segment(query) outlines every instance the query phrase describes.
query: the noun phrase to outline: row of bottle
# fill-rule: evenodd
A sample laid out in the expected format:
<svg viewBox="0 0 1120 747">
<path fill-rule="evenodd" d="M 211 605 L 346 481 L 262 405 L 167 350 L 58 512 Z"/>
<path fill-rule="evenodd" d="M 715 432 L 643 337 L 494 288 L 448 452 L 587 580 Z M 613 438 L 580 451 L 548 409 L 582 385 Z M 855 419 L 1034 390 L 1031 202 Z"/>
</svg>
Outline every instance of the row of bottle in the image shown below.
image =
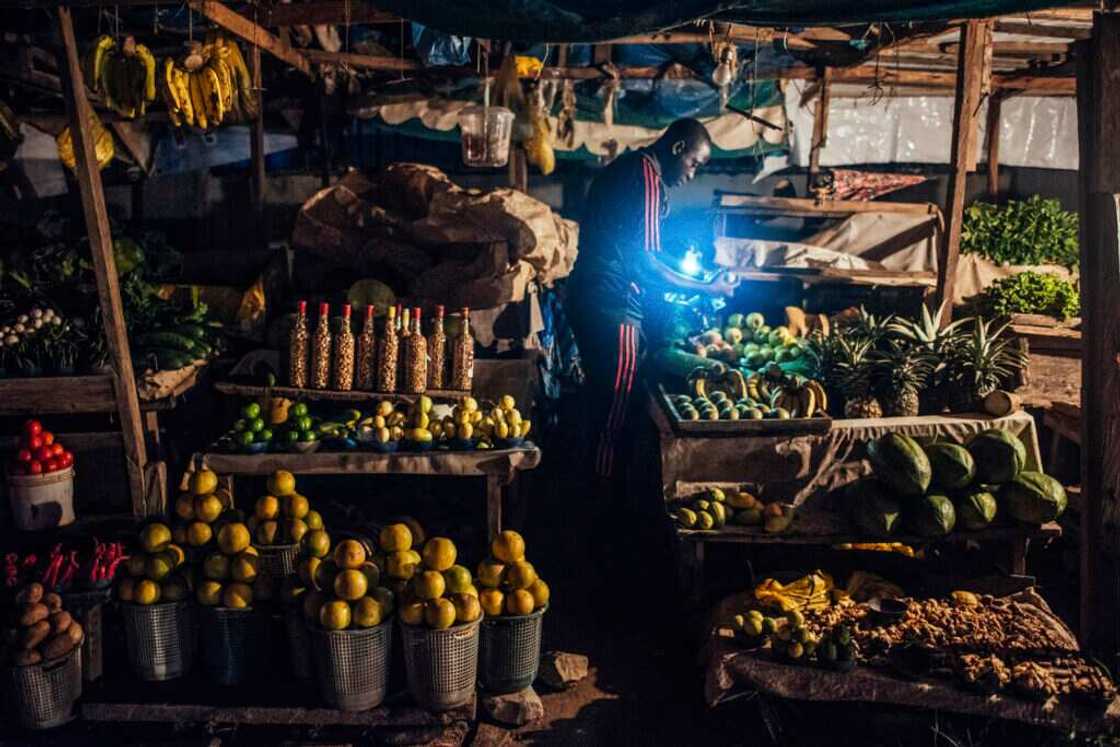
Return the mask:
<svg viewBox="0 0 1120 747">
<path fill-rule="evenodd" d="M 329 303 L 320 303 L 318 324 L 312 334 L 307 316 L 307 301 L 300 301 L 298 315 L 290 336 L 289 349 L 289 385 L 296 388 L 329 389 L 340 391 L 360 390 L 417 394 L 430 389 L 451 389 L 470 392 L 473 383 L 474 341 L 469 326 L 469 309 L 462 308 L 460 329 L 453 339 L 447 340 L 444 327 L 444 307 L 438 305 L 430 333 L 425 337 L 421 322 L 421 310 L 390 306 L 380 336 L 375 329 L 375 306 L 367 305 L 361 333 L 356 339 L 351 328 L 351 305 L 343 304 L 341 324 L 336 332 L 331 332 Z"/>
</svg>

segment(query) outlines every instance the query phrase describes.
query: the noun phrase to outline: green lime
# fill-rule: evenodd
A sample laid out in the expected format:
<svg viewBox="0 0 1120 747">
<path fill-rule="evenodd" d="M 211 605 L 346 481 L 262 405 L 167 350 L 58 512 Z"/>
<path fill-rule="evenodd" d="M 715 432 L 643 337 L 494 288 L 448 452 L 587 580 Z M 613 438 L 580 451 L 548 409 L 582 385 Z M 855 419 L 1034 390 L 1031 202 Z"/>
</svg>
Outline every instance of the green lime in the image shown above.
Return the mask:
<svg viewBox="0 0 1120 747">
<path fill-rule="evenodd" d="M 244 405 L 241 411 L 242 415 L 247 419 L 252 420 L 260 417 L 261 408 L 258 402 L 251 402 L 245 405 Z"/>
<path fill-rule="evenodd" d="M 277 379 L 274 373 L 270 372 L 266 375 L 266 382 L 268 387 L 272 387 L 276 386 Z"/>
<path fill-rule="evenodd" d="M 252 444 L 254 440 L 254 434 L 248 431 L 244 431 L 237 434 L 236 441 L 242 446 L 248 446 Z"/>
<path fill-rule="evenodd" d="M 257 417 L 248 422 L 248 430 L 252 432 L 259 432 L 265 428 L 265 424 L 263 419 Z"/>
<path fill-rule="evenodd" d="M 302 430 L 299 434 L 299 441 L 304 442 L 313 442 L 317 440 L 317 436 L 315 432 L 308 430 Z"/>
<path fill-rule="evenodd" d="M 300 432 L 293 430 L 291 430 L 284 433 L 284 440 L 289 443 L 294 443 L 299 440 Z"/>
<path fill-rule="evenodd" d="M 272 430 L 266 429 L 262 429 L 256 433 L 256 441 L 261 442 L 267 442 L 272 440 L 273 434 Z"/>
<path fill-rule="evenodd" d="M 240 432 L 246 430 L 247 425 L 247 421 L 244 419 L 239 419 L 235 421 L 231 429 L 235 432 Z"/>
<path fill-rule="evenodd" d="M 296 429 L 302 431 L 309 431 L 313 429 L 313 423 L 311 418 L 306 415 L 296 417 L 295 425 Z"/>
<path fill-rule="evenodd" d="M 290 414 L 297 418 L 301 418 L 307 416 L 309 413 L 307 404 L 303 402 L 296 402 L 291 408 Z"/>
</svg>

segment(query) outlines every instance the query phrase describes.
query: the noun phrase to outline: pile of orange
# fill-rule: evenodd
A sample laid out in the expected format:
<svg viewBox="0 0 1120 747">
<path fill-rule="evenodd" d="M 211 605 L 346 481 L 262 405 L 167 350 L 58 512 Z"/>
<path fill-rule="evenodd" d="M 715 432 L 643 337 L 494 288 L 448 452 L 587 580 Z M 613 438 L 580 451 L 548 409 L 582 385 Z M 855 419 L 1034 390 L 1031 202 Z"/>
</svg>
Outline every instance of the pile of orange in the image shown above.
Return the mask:
<svg viewBox="0 0 1120 747">
<path fill-rule="evenodd" d="M 138 547 L 124 562 L 125 573 L 117 575 L 116 592 L 118 600 L 145 605 L 184 600 L 190 595 L 193 579 L 191 569 L 185 564 L 186 556 L 181 546 L 173 542 L 172 530 L 166 523 L 153 521 L 145 525 L 138 534 L 137 543 Z"/>
<path fill-rule="evenodd" d="M 252 533 L 256 545 L 260 547 L 300 543 L 309 532 L 320 531 L 325 527 L 319 512 L 313 510 L 308 499 L 296 491 L 295 475 L 285 470 L 276 470 L 269 478 L 267 485 L 268 493 L 256 501 L 253 514 L 246 523 Z"/>
<path fill-rule="evenodd" d="M 477 576 L 480 587 L 479 599 L 486 616 L 522 616 L 530 614 L 548 604 L 550 599 L 550 589 L 544 580 L 540 578 L 534 566 L 526 559 L 524 539 L 516 532 L 507 530 L 500 533 L 491 543 L 491 556 L 483 560 L 477 568 Z"/>
</svg>

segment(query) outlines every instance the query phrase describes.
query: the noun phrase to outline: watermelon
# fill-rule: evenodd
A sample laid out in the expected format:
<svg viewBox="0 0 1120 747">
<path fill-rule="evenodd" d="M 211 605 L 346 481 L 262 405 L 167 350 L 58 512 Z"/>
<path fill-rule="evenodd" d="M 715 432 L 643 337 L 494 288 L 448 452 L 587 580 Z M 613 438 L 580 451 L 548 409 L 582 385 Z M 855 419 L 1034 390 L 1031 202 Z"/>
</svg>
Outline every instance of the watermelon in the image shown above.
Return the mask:
<svg viewBox="0 0 1120 747">
<path fill-rule="evenodd" d="M 851 520 L 859 531 L 873 537 L 885 536 L 891 534 L 898 523 L 901 510 L 897 502 L 892 500 L 886 488 L 875 478 L 865 478 L 849 486 L 847 496 Z"/>
<path fill-rule="evenodd" d="M 959 490 L 968 486 L 972 481 L 975 475 L 975 464 L 973 458 L 966 449 L 956 444 L 942 443 L 935 443 L 926 447 L 926 453 L 930 462 L 932 473 L 932 483 L 937 486 L 946 490 Z"/>
<path fill-rule="evenodd" d="M 955 505 L 955 510 L 958 523 L 963 528 L 969 530 L 978 530 L 986 528 L 995 518 L 997 511 L 997 504 L 995 496 L 989 491 L 981 489 L 976 489 L 959 496 Z"/>
<path fill-rule="evenodd" d="M 902 496 L 917 496 L 923 494 L 929 486 L 931 478 L 931 468 L 929 459 L 918 443 L 908 436 L 897 433 L 890 433 L 868 444 L 867 453 L 876 477 L 895 493 Z"/>
<path fill-rule="evenodd" d="M 947 496 L 940 494 L 930 494 L 913 500 L 908 506 L 907 511 L 906 522 L 910 529 L 916 534 L 923 537 L 937 537 L 949 534 L 954 527 L 956 519 L 953 503 Z"/>
<path fill-rule="evenodd" d="M 975 462 L 976 472 L 976 480 L 981 483 L 991 483 L 1000 484 L 1010 482 L 1025 466 L 1027 454 L 1023 442 L 1016 436 L 1004 430 L 992 429 L 978 434 L 971 439 L 968 445 L 968 450 Z"/>
<path fill-rule="evenodd" d="M 1064 487 L 1055 479 L 1041 472 L 1023 471 L 1001 488 L 1000 499 L 1006 513 L 1017 521 L 1032 524 L 1042 524 L 1057 519 L 1064 511 L 1067 505 L 1067 497 Z"/>
</svg>

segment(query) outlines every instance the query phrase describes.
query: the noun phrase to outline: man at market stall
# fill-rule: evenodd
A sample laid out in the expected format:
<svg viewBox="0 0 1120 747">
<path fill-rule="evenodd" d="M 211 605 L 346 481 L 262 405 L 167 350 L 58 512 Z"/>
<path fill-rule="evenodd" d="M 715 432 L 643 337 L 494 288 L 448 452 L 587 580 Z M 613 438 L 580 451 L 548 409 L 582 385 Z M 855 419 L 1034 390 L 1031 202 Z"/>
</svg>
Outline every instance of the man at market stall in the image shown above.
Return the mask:
<svg viewBox="0 0 1120 747">
<path fill-rule="evenodd" d="M 689 117 L 673 122 L 653 145 L 623 154 L 608 166 L 592 182 L 580 228 L 580 251 L 569 282 L 567 310 L 578 342 L 594 426 L 593 469 L 599 480 L 599 498 L 611 499 L 611 478 L 617 474 L 617 450 L 644 348 L 643 321 L 656 313 L 656 304 L 663 304 L 663 292 L 672 290 L 731 295 L 737 282 L 725 274 L 706 281 L 682 275 L 667 264 L 662 253 L 662 223 L 669 214 L 668 189 L 688 183 L 711 156 L 711 137 L 702 123 Z"/>
</svg>

